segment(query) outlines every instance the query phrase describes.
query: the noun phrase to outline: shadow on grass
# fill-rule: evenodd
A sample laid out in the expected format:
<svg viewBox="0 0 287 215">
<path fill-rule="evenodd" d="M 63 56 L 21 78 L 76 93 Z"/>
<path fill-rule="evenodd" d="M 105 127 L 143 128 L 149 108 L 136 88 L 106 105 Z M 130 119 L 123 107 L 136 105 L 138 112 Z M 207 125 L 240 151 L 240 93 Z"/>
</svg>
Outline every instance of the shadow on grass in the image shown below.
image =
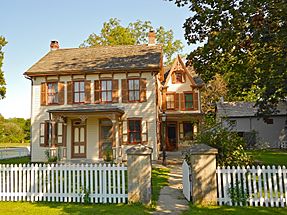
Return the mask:
<svg viewBox="0 0 287 215">
<path fill-rule="evenodd" d="M 202 215 L 219 215 L 217 214 L 224 215 L 226 214 L 231 215 L 250 215 L 248 214 L 257 215 L 269 215 L 273 214 L 282 215 L 287 215 L 287 211 L 285 208 L 257 207 L 241 207 L 221 206 L 209 206 L 205 207 L 201 206 L 197 206 L 190 204 L 190 209 L 182 214 L 185 215 L 191 214 Z"/>
</svg>

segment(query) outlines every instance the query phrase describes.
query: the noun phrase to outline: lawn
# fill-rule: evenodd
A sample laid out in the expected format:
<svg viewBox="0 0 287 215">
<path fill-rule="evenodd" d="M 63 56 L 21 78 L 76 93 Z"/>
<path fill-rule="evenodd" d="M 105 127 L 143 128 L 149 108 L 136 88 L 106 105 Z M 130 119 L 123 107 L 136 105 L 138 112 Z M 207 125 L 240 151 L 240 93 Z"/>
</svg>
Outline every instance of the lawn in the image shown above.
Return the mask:
<svg viewBox="0 0 287 215">
<path fill-rule="evenodd" d="M 71 203 L 63 203 L 41 202 L 36 203 L 24 202 L 0 202 L 0 214 L 19 214 L 23 215 L 34 214 L 51 214 L 55 215 L 60 214 L 118 214 L 116 215 L 125 214 L 135 214 L 133 215 L 149 214 L 155 209 L 157 201 L 159 197 L 160 189 L 168 184 L 168 174 L 169 170 L 166 168 L 153 168 L 152 173 L 152 202 L 151 206 L 144 206 L 140 204 L 95 204 L 87 205 Z M 26 164 L 30 162 L 30 157 L 23 157 L 21 158 L 17 158 L 2 160 L 0 160 L 0 164 Z"/>
<path fill-rule="evenodd" d="M 274 214 L 281 215 L 287 215 L 287 211 L 285 208 L 281 208 L 261 207 L 240 207 L 220 206 L 212 206 L 206 207 L 196 206 L 190 205 L 190 209 L 182 214 L 185 215 L 193 214 L 200 215 L 226 215 L 224 214 L 233 215 L 250 215 L 248 214 L 264 215 Z"/>
<path fill-rule="evenodd" d="M 4 148 L 17 147 L 25 147 L 30 146 L 30 143 L 0 143 L 0 148 Z"/>
<path fill-rule="evenodd" d="M 259 161 L 258 163 L 261 165 L 275 165 L 275 166 L 279 165 L 283 166 L 283 165 L 287 166 L 287 151 L 285 150 L 274 149 L 274 150 L 251 150 L 247 152 L 250 155 L 257 161 Z"/>
</svg>

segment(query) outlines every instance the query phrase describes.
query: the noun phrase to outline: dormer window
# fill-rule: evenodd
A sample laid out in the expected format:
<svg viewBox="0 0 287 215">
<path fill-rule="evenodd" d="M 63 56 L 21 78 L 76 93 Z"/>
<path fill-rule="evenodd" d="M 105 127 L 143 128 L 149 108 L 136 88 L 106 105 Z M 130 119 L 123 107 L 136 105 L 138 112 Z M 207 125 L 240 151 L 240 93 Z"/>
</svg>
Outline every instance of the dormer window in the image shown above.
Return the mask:
<svg viewBox="0 0 287 215">
<path fill-rule="evenodd" d="M 185 73 L 184 75 L 183 71 L 176 71 L 174 72 L 173 73 L 172 78 L 172 82 L 173 84 L 180 83 L 184 83 L 185 81 Z"/>
</svg>

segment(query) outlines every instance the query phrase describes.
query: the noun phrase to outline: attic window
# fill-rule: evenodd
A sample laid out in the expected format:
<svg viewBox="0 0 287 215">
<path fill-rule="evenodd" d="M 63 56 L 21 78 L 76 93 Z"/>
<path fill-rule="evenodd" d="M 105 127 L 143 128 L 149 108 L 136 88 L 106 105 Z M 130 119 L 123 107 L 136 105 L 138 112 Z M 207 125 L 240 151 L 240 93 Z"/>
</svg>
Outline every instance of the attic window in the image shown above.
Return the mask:
<svg viewBox="0 0 287 215">
<path fill-rule="evenodd" d="M 175 73 L 175 77 L 176 83 L 184 83 L 184 74 L 180 71 L 176 71 Z"/>
</svg>

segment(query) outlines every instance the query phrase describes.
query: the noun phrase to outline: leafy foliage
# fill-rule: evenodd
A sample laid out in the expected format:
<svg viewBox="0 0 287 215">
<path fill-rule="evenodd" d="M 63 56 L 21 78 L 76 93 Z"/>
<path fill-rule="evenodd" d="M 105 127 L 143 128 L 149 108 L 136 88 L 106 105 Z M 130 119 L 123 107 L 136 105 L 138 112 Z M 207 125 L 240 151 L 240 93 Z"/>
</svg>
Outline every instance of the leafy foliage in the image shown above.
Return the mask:
<svg viewBox="0 0 287 215">
<path fill-rule="evenodd" d="M 205 124 L 205 128 L 197 136 L 195 142 L 197 144 L 206 144 L 210 146 L 218 149 L 217 161 L 217 165 L 222 166 L 233 166 L 249 165 L 253 162 L 250 156 L 244 151 L 245 143 L 242 137 L 238 136 L 238 134 L 232 131 L 227 128 L 223 128 L 219 125 L 214 124 L 215 121 L 211 120 L 212 118 L 210 116 Z"/>
<path fill-rule="evenodd" d="M 226 82 L 220 74 L 215 74 L 215 75 L 212 80 L 211 80 L 204 86 L 203 91 L 201 95 L 202 110 L 206 113 L 213 112 L 215 112 L 215 103 L 219 101 L 221 97 L 223 97 L 227 95 L 227 84 Z"/>
<path fill-rule="evenodd" d="M 2 49 L 7 43 L 7 42 L 3 36 L 0 36 L 0 99 L 4 99 L 5 98 L 6 90 L 6 84 L 4 76 L 4 72 L 1 70 L 3 63 L 4 55 L 4 51 L 3 53 Z"/>
<path fill-rule="evenodd" d="M 31 122 L 30 119 L 25 120 L 24 118 L 15 118 L 5 119 L 0 113 L 0 143 L 16 143 L 29 142 L 30 140 L 30 126 Z"/>
<path fill-rule="evenodd" d="M 189 54 L 190 63 L 191 61 L 199 74 L 200 73 L 205 82 L 209 81 L 218 73 L 222 75 L 227 82 L 228 86 L 228 100 L 254 100 L 259 108 L 261 114 L 268 114 L 274 111 L 278 102 L 286 100 L 287 89 L 287 5 L 285 0 L 271 1 L 266 0 L 260 1 L 243 0 L 225 1 L 212 0 L 208 1 L 204 0 L 169 0 L 174 2 L 179 6 L 188 6 L 193 15 L 184 22 L 185 33 L 185 37 L 189 44 L 194 43 L 205 43 Z"/>
<path fill-rule="evenodd" d="M 135 22 L 129 23 L 127 27 L 122 26 L 119 19 L 111 18 L 109 21 L 104 23 L 102 28 L 100 34 L 93 33 L 79 46 L 82 47 L 107 46 L 120 45 L 127 45 L 146 44 L 147 42 L 148 34 L 150 30 L 153 30 L 153 28 L 150 21 L 142 21 L 138 20 Z M 173 34 L 173 30 L 166 30 L 161 26 L 156 29 L 156 35 L 157 43 L 163 44 L 164 55 L 168 64 L 172 62 L 172 56 L 183 49 L 183 43 L 179 40 L 175 40 Z"/>
</svg>

